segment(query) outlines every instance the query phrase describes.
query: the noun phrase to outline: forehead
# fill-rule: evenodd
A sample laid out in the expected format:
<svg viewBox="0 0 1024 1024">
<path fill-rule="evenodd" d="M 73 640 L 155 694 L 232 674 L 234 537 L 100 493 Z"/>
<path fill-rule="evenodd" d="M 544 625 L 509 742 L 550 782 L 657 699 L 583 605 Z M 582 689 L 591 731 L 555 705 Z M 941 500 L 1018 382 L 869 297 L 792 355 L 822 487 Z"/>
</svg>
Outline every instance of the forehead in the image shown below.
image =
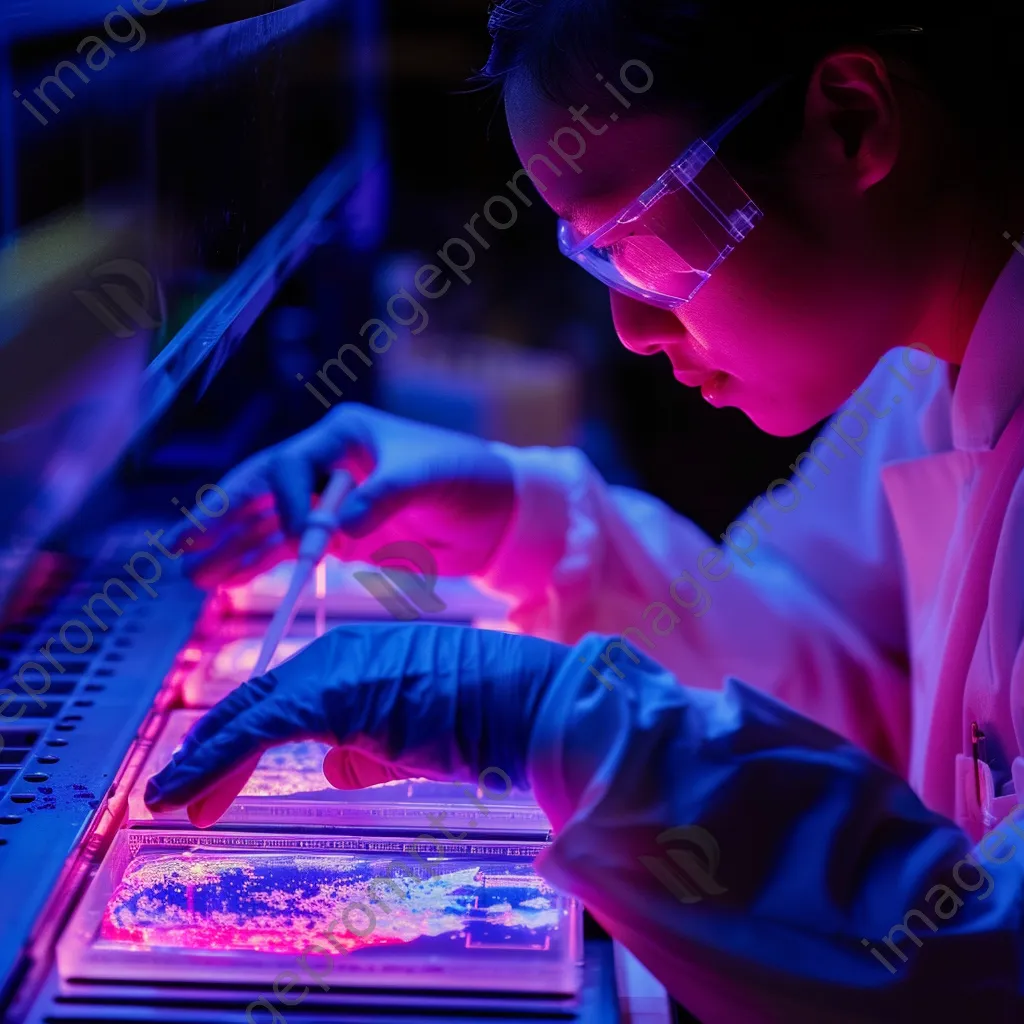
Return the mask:
<svg viewBox="0 0 1024 1024">
<path fill-rule="evenodd" d="M 548 187 L 540 193 L 550 207 L 585 234 L 596 228 L 645 190 L 697 135 L 696 126 L 685 117 L 658 113 L 635 114 L 597 83 L 574 103 L 562 106 L 541 95 L 525 75 L 509 79 L 505 94 L 506 113 L 514 147 L 524 168 L 536 157 L 544 157 L 562 173 L 558 177 L 539 160 L 533 164 L 537 176 Z M 578 172 L 559 156 L 559 150 L 573 156 Z M 630 94 L 617 83 L 613 83 L 628 102 Z M 570 106 L 582 117 L 575 121 Z"/>
</svg>

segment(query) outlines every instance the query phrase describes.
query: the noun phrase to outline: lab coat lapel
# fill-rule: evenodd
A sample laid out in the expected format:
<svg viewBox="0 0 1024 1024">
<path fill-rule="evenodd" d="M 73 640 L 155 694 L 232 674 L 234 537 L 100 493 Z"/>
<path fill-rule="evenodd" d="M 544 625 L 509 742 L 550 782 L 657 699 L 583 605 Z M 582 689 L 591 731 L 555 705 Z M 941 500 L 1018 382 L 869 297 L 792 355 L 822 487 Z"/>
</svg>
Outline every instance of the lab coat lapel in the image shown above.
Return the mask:
<svg viewBox="0 0 1024 1024">
<path fill-rule="evenodd" d="M 994 286 L 972 334 L 951 400 L 948 439 L 933 456 L 888 464 L 882 470 L 883 485 L 899 535 L 907 573 L 907 617 L 913 655 L 913 743 L 909 779 L 931 808 L 953 816 L 956 755 L 968 753 L 964 738 L 970 725 L 968 679 L 989 610 L 989 595 L 1000 537 L 1004 534 L 1007 511 L 1024 459 L 1024 259 L 1011 258 Z"/>
<path fill-rule="evenodd" d="M 1024 407 L 1001 435 L 996 451 L 976 453 L 954 451 L 888 465 L 882 471 L 883 483 L 901 541 L 907 572 L 908 625 L 913 639 L 913 727 L 915 738 L 908 778 L 932 809 L 953 815 L 955 755 L 963 752 L 965 693 L 970 665 L 981 636 L 997 549 L 1010 497 L 1024 462 Z"/>
<path fill-rule="evenodd" d="M 952 451 L 889 465 L 882 469 L 882 483 L 893 515 L 905 561 L 907 585 L 907 619 L 912 657 L 912 740 L 908 779 L 922 796 L 928 773 L 929 748 L 942 728 L 935 719 L 942 671 L 947 651 L 968 641 L 959 628 L 951 631 L 951 611 L 968 562 L 962 546 L 962 524 L 970 515 L 967 496 L 975 470 L 973 457 L 967 453 Z M 952 793 L 952 761 L 949 767 L 948 792 Z M 955 700 L 955 715 L 960 718 L 962 701 Z"/>
<path fill-rule="evenodd" d="M 978 318 L 966 351 L 953 396 L 952 409 L 952 430 L 954 446 L 962 451 L 991 451 L 1018 408 L 1024 403 L 1024 257 L 1014 252 L 998 279 Z"/>
</svg>

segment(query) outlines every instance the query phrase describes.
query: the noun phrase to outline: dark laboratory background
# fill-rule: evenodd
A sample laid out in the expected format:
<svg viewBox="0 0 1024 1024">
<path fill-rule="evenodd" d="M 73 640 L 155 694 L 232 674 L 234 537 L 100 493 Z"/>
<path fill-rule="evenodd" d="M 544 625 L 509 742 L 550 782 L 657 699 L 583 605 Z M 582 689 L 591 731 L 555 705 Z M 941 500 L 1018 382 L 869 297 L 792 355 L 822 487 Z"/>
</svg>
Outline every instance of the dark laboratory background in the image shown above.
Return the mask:
<svg viewBox="0 0 1024 1024">
<path fill-rule="evenodd" d="M 44 126 L 14 98 L 2 111 L 4 235 L 16 229 L 71 262 L 138 248 L 152 254 L 166 309 L 153 344 L 166 343 L 278 222 L 330 157 L 360 132 L 370 168 L 339 208 L 314 229 L 294 267 L 274 266 L 283 279 L 243 334 L 241 327 L 188 377 L 198 402 L 177 401 L 181 412 L 135 445 L 140 466 L 168 472 L 207 460 L 211 474 L 258 446 L 311 423 L 325 408 L 295 378 L 304 371 L 307 381 L 369 317 L 384 316 L 387 301 L 448 238 L 467 235 L 463 226 L 518 168 L 497 96 L 471 81 L 487 58 L 486 3 L 461 0 L 406 5 L 395 1 L 374 8 L 371 48 L 350 58 L 337 35 L 282 25 L 277 39 L 250 39 L 224 25 L 201 31 L 203 5 L 140 19 L 148 40 L 108 44 L 119 54 L 68 99 L 51 86 L 60 114 L 35 101 L 50 123 Z M 479 387 L 470 395 L 409 393 L 400 361 L 414 350 L 408 376 L 422 370 L 417 357 L 442 361 L 493 343 L 561 355 L 569 365 L 547 364 L 552 399 L 567 406 L 552 436 L 535 441 L 581 446 L 608 481 L 643 488 L 716 534 L 806 446 L 805 439 L 779 440 L 765 436 L 734 410 L 715 411 L 672 379 L 665 356 L 639 357 L 623 349 L 614 336 L 605 292 L 556 251 L 553 214 L 537 200 L 484 251 L 478 245 L 471 285 L 458 285 L 428 306 L 429 322 L 410 345 L 360 371 L 343 396 L 521 443 L 512 424 L 483 424 L 472 406 L 487 401 Z M 75 6 L 70 0 L 23 6 L 39 21 L 38 32 L 16 49 L 11 84 L 34 85 L 86 36 L 87 23 L 66 32 L 41 12 Z M 7 379 L 26 403 L 36 384 Z M 238 11 L 276 5 L 238 2 L 213 5 Z M 89 235 L 89 256 L 65 242 Z M 81 283 L 98 289 L 106 282 L 98 275 Z M 108 8 L 95 3 L 97 25 Z M 39 384 L 53 384 L 51 366 Z"/>
<path fill-rule="evenodd" d="M 694 391 L 673 380 L 666 356 L 638 357 L 619 344 L 612 327 L 606 290 L 561 256 L 554 241 L 554 214 L 538 202 L 481 258 L 478 282 L 455 297 L 452 327 L 493 335 L 522 346 L 562 352 L 575 366 L 578 409 L 574 439 L 608 481 L 639 488 L 664 500 L 715 536 L 807 446 L 807 438 L 780 440 L 766 436 L 735 410 L 715 411 Z M 486 60 L 488 43 L 481 1 L 433 4 L 429 10 L 394 3 L 390 8 L 387 125 L 394 168 L 393 201 L 387 240 L 393 251 L 436 248 L 435 239 L 446 240 L 503 185 L 519 166 L 494 92 L 468 92 L 465 83 Z"/>
<path fill-rule="evenodd" d="M 315 374 L 348 341 L 367 349 L 358 332 L 434 255 L 518 170 L 496 94 L 471 82 L 490 49 L 484 0 L 190 0 L 140 0 L 128 18 L 112 18 L 114 0 L 2 0 L 0 35 L 0 592 L 3 683 L 60 618 L 55 610 L 68 594 L 86 595 L 107 566 L 120 564 L 140 531 L 175 515 L 170 498 L 183 502 L 249 454 L 316 422 L 326 407 L 304 384 L 314 382 L 331 403 L 353 400 L 515 444 L 577 445 L 609 481 L 649 491 L 716 536 L 807 444 L 807 438 L 769 439 L 735 411 L 715 411 L 673 380 L 665 357 L 635 357 L 613 335 L 605 289 L 557 253 L 554 216 L 536 197 L 507 232 L 489 231 L 490 249 L 476 248 L 471 281 L 424 305 L 430 321 L 415 336 L 406 331 L 369 367 L 350 357 L 357 380 L 332 372 L 339 398 Z M 105 667 L 55 672 L 45 710 L 22 698 L 6 711 L 26 709 L 0 751 L 0 872 L 23 896 L 0 907 L 0 1002 L 16 1020 L 64 1020 L 47 1000 L 59 984 L 40 952 L 56 942 L 74 892 L 78 838 L 95 836 L 88 810 L 115 813 L 100 797 L 127 746 L 89 711 L 127 670 L 138 693 L 157 690 L 143 671 L 184 650 L 194 616 L 155 601 L 146 622 L 124 627 L 148 642 L 103 635 Z M 88 800 L 49 800 L 53 814 L 33 817 L 31 778 L 52 782 L 72 763 L 77 743 L 103 745 L 112 762 L 86 787 Z M 143 714 L 126 696 L 110 711 L 135 729 Z M 78 1004 L 74 1020 L 112 1018 Z"/>
</svg>

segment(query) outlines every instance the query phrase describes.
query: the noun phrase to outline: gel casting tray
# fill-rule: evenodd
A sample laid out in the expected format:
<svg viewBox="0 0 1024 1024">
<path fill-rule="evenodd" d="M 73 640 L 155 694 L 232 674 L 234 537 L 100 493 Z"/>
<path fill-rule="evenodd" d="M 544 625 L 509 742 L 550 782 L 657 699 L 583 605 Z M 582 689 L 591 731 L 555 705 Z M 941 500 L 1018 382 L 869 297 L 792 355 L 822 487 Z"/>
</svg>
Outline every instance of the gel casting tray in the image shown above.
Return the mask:
<svg viewBox="0 0 1024 1024">
<path fill-rule="evenodd" d="M 512 841 L 445 844 L 419 862 L 403 850 L 403 840 L 130 830 L 119 832 L 58 945 L 57 962 L 64 979 L 268 985 L 282 971 L 317 973 L 332 988 L 430 989 L 568 995 L 579 991 L 582 942 L 580 904 L 550 887 L 530 867 L 542 845 Z"/>
<path fill-rule="evenodd" d="M 503 799 L 505 788 L 500 776 L 489 773 L 486 788 L 424 780 L 395 781 L 359 790 L 336 790 L 323 775 L 322 765 L 328 746 L 308 740 L 267 750 L 243 791 L 216 826 L 359 828 L 424 832 L 441 837 L 464 839 L 463 833 L 546 836 L 551 825 L 529 793 L 513 790 Z M 148 779 L 168 763 L 189 730 L 203 715 L 198 711 L 170 712 L 130 794 L 128 804 L 128 825 L 189 826 L 186 809 L 155 813 L 145 806 L 144 793 Z"/>
</svg>

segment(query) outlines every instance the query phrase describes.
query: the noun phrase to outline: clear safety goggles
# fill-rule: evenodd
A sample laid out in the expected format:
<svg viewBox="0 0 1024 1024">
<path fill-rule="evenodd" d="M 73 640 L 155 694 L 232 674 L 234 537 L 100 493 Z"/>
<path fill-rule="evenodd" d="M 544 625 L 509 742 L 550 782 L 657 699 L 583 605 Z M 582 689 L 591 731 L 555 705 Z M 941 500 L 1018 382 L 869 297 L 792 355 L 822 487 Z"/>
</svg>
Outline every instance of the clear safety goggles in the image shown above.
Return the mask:
<svg viewBox="0 0 1024 1024">
<path fill-rule="evenodd" d="M 770 96 L 782 83 L 774 83 L 749 101 L 706 138 L 696 139 L 641 196 L 596 230 L 583 237 L 565 219 L 558 221 L 559 250 L 608 286 L 628 296 L 665 309 L 674 309 L 690 301 L 712 273 L 764 216 L 760 210 L 715 155 L 724 138 Z"/>
</svg>

